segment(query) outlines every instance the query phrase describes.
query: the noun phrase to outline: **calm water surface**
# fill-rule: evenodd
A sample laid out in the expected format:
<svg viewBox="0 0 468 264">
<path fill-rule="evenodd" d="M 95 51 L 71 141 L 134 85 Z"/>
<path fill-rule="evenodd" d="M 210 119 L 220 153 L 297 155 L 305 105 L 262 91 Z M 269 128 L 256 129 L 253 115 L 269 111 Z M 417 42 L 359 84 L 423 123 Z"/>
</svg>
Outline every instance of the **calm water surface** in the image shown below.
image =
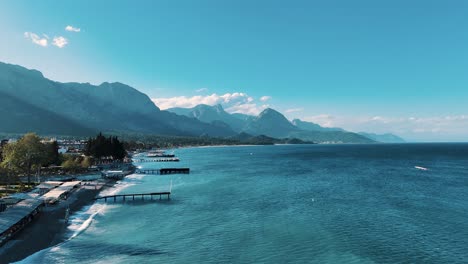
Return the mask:
<svg viewBox="0 0 468 264">
<path fill-rule="evenodd" d="M 173 167 L 191 167 L 191 174 L 166 176 L 131 175 L 106 193 L 125 193 L 161 191 L 169 189 L 172 181 L 172 199 L 168 201 L 128 201 L 124 203 L 98 203 L 73 216 L 70 228 L 70 240 L 55 247 L 44 250 L 26 259 L 23 263 L 468 263 L 468 144 L 394 144 L 388 145 L 321 145 L 230 147 L 179 149 L 174 152 L 183 160 L 179 163 L 150 163 L 136 164 L 146 168 Z M 429 171 L 417 170 L 415 166 L 427 167 Z"/>
</svg>

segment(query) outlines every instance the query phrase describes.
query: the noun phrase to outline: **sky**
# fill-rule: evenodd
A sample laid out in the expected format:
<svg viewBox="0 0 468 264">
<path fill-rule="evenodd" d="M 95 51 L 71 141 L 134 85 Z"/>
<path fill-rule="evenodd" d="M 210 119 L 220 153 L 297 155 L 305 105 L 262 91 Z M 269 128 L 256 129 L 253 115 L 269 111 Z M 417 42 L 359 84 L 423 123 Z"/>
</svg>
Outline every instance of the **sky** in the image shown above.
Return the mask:
<svg viewBox="0 0 468 264">
<path fill-rule="evenodd" d="M 204 1 L 68 1 L 30 1 L 16 0 L 12 1 L 0 1 L 0 61 L 40 70 L 49 79 L 64 82 L 89 82 L 95 84 L 118 81 L 130 85 L 147 94 L 162 109 L 173 107 L 190 107 L 200 103 L 223 105 L 227 111 L 256 114 L 268 107 L 281 111 L 290 119 L 297 118 L 331 127 L 341 127 L 354 132 L 394 133 L 410 141 L 468 141 L 468 1 L 419 1 L 359 1 L 263 1 Z"/>
</svg>

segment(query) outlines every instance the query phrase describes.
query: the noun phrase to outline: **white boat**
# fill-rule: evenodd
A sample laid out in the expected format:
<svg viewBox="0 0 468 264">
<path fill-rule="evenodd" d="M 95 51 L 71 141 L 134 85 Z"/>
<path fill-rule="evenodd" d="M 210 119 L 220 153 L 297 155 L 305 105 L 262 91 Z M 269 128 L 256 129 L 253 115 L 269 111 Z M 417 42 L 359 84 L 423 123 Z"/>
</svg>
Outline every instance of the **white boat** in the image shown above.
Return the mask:
<svg viewBox="0 0 468 264">
<path fill-rule="evenodd" d="M 415 166 L 415 168 L 419 170 L 427 171 L 430 169 L 423 167 L 419 166 Z"/>
</svg>

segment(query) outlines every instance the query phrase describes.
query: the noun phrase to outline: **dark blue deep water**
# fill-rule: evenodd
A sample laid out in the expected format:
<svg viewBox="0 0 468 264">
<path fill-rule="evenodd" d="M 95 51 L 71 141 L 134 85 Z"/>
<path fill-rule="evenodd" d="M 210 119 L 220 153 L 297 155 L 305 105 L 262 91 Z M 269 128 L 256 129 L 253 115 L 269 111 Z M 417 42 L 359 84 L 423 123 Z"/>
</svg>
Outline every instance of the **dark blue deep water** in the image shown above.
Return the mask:
<svg viewBox="0 0 468 264">
<path fill-rule="evenodd" d="M 188 175 L 156 176 L 131 175 L 106 193 L 128 193 L 167 190 L 172 182 L 172 199 L 168 201 L 144 201 L 109 203 L 98 203 L 73 216 L 70 228 L 70 240 L 57 246 L 38 253 L 25 260 L 24 263 L 468 263 L 468 144 L 391 144 L 387 145 L 325 145 L 226 147 L 177 149 L 175 153 L 183 160 L 179 163 L 152 163 L 136 164 L 148 168 L 179 166 L 192 168 L 192 173 Z M 425 167 L 427 171 L 414 168 Z"/>
</svg>

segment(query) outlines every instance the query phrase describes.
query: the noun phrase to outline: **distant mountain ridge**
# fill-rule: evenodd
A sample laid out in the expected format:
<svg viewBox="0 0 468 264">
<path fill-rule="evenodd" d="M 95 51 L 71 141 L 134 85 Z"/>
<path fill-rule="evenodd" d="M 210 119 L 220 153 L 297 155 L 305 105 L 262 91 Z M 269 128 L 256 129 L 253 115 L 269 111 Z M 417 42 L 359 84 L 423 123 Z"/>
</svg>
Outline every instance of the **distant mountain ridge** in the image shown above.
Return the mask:
<svg viewBox="0 0 468 264">
<path fill-rule="evenodd" d="M 345 131 L 339 128 L 325 128 L 313 123 L 303 121 L 296 119 L 291 122 L 282 114 L 274 109 L 268 108 L 263 111 L 257 116 L 251 116 L 237 113 L 231 114 L 227 113 L 220 105 L 213 106 L 203 105 L 199 105 L 192 108 L 173 108 L 167 110 L 179 114 L 193 117 L 205 122 L 209 121 L 218 120 L 222 121 L 231 126 L 236 132 L 245 133 L 256 136 L 264 135 L 268 137 L 281 138 L 296 138 L 300 140 L 322 143 L 369 143 L 376 142 L 372 139 L 355 133 Z"/>
<path fill-rule="evenodd" d="M 290 132 L 299 131 L 299 129 L 286 119 L 282 114 L 277 111 L 270 108 L 268 108 L 263 111 L 255 118 L 248 122 L 244 129 L 245 132 L 252 134 L 257 135 L 261 134 L 273 137 L 282 138 L 289 137 Z"/>
<path fill-rule="evenodd" d="M 26 131 L 33 131 L 40 134 L 57 135 L 70 135 L 85 136 L 93 134 L 98 131 L 90 128 L 54 113 L 37 107 L 2 92 L 0 92 L 0 132 L 5 133 L 20 134 Z"/>
<path fill-rule="evenodd" d="M 175 108 L 167 109 L 167 111 L 172 112 L 179 115 L 183 115 L 188 117 L 195 118 L 203 122 L 210 123 L 214 121 L 221 121 L 229 125 L 234 131 L 239 132 L 241 131 L 244 125 L 243 121 L 226 112 L 220 104 L 214 106 L 204 105 L 206 104 L 201 104 L 191 108 Z"/>
<path fill-rule="evenodd" d="M 238 113 L 232 114 L 226 112 L 221 105 L 199 105 L 192 108 L 174 108 L 163 111 L 158 108 L 147 95 L 127 85 L 118 82 L 112 83 L 105 82 L 97 86 L 87 83 L 61 83 L 47 79 L 38 71 L 0 62 L 0 133 L 19 133 L 34 132 L 57 135 L 92 135 L 98 131 L 120 133 L 139 133 L 166 136 L 204 136 L 226 138 L 249 135 L 246 141 L 278 142 L 354 143 L 370 143 L 378 141 L 377 136 L 352 133 L 339 128 L 325 128 L 313 123 L 296 119 L 291 122 L 281 113 L 268 107 L 257 116 L 252 116 Z M 275 141 L 270 138 L 284 139 L 281 141 Z"/>
<path fill-rule="evenodd" d="M 223 137 L 236 134 L 229 127 L 203 123 L 196 119 L 180 116 L 166 111 L 162 111 L 152 102 L 148 96 L 129 86 L 119 83 L 104 83 L 98 86 L 87 83 L 63 83 L 52 81 L 44 77 L 39 71 L 27 69 L 23 67 L 4 63 L 0 63 L 0 92 L 18 100 L 19 104 L 15 106 L 10 105 L 10 111 L 21 112 L 31 106 L 41 111 L 43 118 L 47 119 L 49 114 L 78 125 L 97 131 L 130 131 L 166 135 L 198 136 L 203 135 Z M 33 123 L 26 131 L 21 125 L 10 120 L 13 116 L 7 115 L 2 117 L 1 122 L 10 124 L 9 130 L 26 132 L 31 131 L 41 131 L 43 125 Z M 35 113 L 30 113 L 29 117 L 34 117 Z M 28 121 L 24 118 L 23 123 Z M 21 105 L 26 103 L 27 107 Z"/>
<path fill-rule="evenodd" d="M 362 132 L 357 133 L 359 134 L 374 140 L 378 142 L 387 143 L 405 143 L 406 141 L 402 138 L 393 134 L 389 133 L 381 134 L 370 133 Z"/>
<path fill-rule="evenodd" d="M 317 124 L 316 123 L 303 121 L 299 119 L 294 119 L 292 122 L 294 125 L 303 130 L 310 131 L 345 131 L 344 129 L 340 128 L 335 128 L 323 127 Z"/>
<path fill-rule="evenodd" d="M 178 114 L 196 118 L 202 121 L 209 122 L 216 120 L 222 121 L 232 127 L 236 132 L 247 133 L 250 135 L 265 135 L 270 137 L 283 138 L 297 138 L 306 141 L 311 141 L 325 143 L 369 143 L 373 142 L 392 143 L 400 143 L 405 141 L 399 137 L 392 134 L 379 135 L 370 133 L 355 133 L 347 131 L 341 128 L 331 127 L 323 127 L 315 123 L 295 119 L 290 122 L 282 114 L 275 110 L 269 108 L 265 110 L 257 116 L 253 116 L 237 113 L 229 114 L 223 109 L 221 105 L 210 106 L 206 105 L 198 105 L 192 108 L 172 108 L 167 110 Z"/>
</svg>

